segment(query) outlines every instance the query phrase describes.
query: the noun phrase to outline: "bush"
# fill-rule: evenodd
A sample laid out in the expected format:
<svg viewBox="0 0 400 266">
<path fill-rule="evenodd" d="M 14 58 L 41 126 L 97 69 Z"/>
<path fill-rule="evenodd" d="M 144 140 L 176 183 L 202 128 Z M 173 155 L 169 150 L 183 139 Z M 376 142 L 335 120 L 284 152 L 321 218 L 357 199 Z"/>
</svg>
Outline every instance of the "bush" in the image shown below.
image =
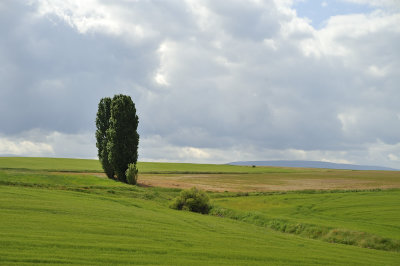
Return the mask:
<svg viewBox="0 0 400 266">
<path fill-rule="evenodd" d="M 174 200 L 170 206 L 171 208 L 179 210 L 186 210 L 200 213 L 205 214 L 209 213 L 209 212 L 211 208 L 208 195 L 203 191 L 194 187 L 189 190 L 185 190 L 181 191 L 180 195 L 176 198 Z"/>
<path fill-rule="evenodd" d="M 130 163 L 128 166 L 128 170 L 127 168 L 125 175 L 126 173 L 126 179 L 128 184 L 132 184 L 133 185 L 137 184 L 138 173 L 138 169 L 137 169 L 135 164 L 134 163 Z"/>
</svg>

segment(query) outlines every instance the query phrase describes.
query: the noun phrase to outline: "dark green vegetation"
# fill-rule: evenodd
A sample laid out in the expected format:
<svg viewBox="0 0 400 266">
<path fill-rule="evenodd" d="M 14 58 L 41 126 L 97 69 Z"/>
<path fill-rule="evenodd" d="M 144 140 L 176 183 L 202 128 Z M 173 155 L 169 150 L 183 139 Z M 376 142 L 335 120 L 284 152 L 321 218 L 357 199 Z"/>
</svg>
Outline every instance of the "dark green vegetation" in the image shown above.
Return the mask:
<svg viewBox="0 0 400 266">
<path fill-rule="evenodd" d="M 178 189 L 132 186 L 102 177 L 100 164 L 96 161 L 86 160 L 15 158 L 0 158 L 0 243 L 0 265 L 40 263 L 57 264 L 120 264 L 219 265 L 396 265 L 400 260 L 400 252 L 363 248 L 352 245 L 337 244 L 311 239 L 304 233 L 296 234 L 295 228 L 300 232 L 303 225 L 312 225 L 317 228 L 337 228 L 333 235 L 342 230 L 362 232 L 387 239 L 399 240 L 398 190 L 382 190 L 358 192 L 279 192 L 257 193 L 234 192 L 208 193 L 217 211 L 225 208 L 226 218 L 173 210 L 168 207 L 171 201 L 181 193 Z M 268 226 L 266 222 L 275 220 L 276 227 Z M 278 226 L 286 226 L 289 230 L 278 230 Z M 168 168 L 160 164 L 158 170 Z"/>
<path fill-rule="evenodd" d="M 130 96 L 120 94 L 114 96 L 112 100 L 109 98 L 102 98 L 98 107 L 98 111 L 96 119 L 96 127 L 97 125 L 96 136 L 99 159 L 107 176 L 113 179 L 115 173 L 119 181 L 127 183 L 126 173 L 129 164 L 137 165 L 138 153 L 139 135 L 137 129 L 139 121 L 136 112 L 136 108 Z M 137 171 L 136 176 L 129 181 L 137 180 Z M 131 174 L 136 173 L 131 171 Z"/>
<path fill-rule="evenodd" d="M 211 208 L 208 195 L 203 191 L 194 187 L 188 190 L 182 190 L 179 196 L 175 198 L 170 207 L 174 209 L 181 210 L 186 210 L 194 212 L 196 212 L 204 214 L 208 214 Z"/>
<path fill-rule="evenodd" d="M 101 99 L 98 106 L 98 110 L 96 118 L 96 127 L 97 129 L 95 134 L 96 136 L 96 146 L 98 149 L 98 154 L 99 160 L 107 176 L 112 179 L 114 178 L 114 170 L 108 158 L 109 154 L 107 147 L 108 140 L 107 135 L 107 131 L 110 127 L 111 107 L 111 98 L 106 97 Z"/>
</svg>

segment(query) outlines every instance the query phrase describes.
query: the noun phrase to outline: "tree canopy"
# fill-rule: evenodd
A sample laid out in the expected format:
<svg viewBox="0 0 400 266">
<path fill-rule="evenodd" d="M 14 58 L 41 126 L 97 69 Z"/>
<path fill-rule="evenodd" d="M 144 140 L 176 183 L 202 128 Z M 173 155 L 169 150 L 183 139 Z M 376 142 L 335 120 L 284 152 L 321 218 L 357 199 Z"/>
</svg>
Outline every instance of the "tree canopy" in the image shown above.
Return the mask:
<svg viewBox="0 0 400 266">
<path fill-rule="evenodd" d="M 111 98 L 107 97 L 101 99 L 98 106 L 98 110 L 96 120 L 96 128 L 97 126 L 96 135 L 96 141 L 97 141 L 96 145 L 98 149 L 98 156 L 104 170 L 106 174 L 109 178 L 114 178 L 114 170 L 109 161 L 108 157 L 108 152 L 107 145 L 108 141 L 107 136 L 107 131 L 109 127 L 109 120 L 111 115 L 110 111 L 111 103 Z"/>
<path fill-rule="evenodd" d="M 136 108 L 130 96 L 120 94 L 114 96 L 112 100 L 109 98 L 103 98 L 100 102 L 96 121 L 97 129 L 96 134 L 97 142 L 97 146 L 99 150 L 99 158 L 107 175 L 112 174 L 112 178 L 116 174 L 118 181 L 127 182 L 126 173 L 128 165 L 132 164 L 136 167 L 138 156 L 139 135 L 137 131 L 139 120 L 136 112 Z"/>
</svg>

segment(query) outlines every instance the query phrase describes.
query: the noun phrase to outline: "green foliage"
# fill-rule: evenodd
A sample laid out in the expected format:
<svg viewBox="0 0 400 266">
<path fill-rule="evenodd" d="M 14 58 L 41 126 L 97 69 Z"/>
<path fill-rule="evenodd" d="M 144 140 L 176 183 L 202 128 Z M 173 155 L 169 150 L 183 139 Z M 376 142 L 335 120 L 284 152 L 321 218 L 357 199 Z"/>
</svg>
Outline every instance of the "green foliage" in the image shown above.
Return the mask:
<svg viewBox="0 0 400 266">
<path fill-rule="evenodd" d="M 199 213 L 206 214 L 210 212 L 211 206 L 209 202 L 209 198 L 207 194 L 203 191 L 194 187 L 189 190 L 185 190 L 181 191 L 180 195 L 176 198 L 174 200 L 170 206 L 171 208 L 179 210 L 186 210 Z"/>
<path fill-rule="evenodd" d="M 108 177 L 113 179 L 115 174 L 120 181 L 129 183 L 136 182 L 134 178 L 127 181 L 126 172 L 129 163 L 137 164 L 138 152 L 139 134 L 137 133 L 138 121 L 135 105 L 130 97 L 125 95 L 115 95 L 113 99 L 107 97 L 100 100 L 96 120 L 96 145 L 98 149 L 98 156 L 104 170 Z M 136 176 L 133 174 L 132 178 Z"/>
<path fill-rule="evenodd" d="M 108 142 L 107 133 L 106 133 L 109 128 L 110 122 L 109 124 L 111 113 L 111 98 L 107 97 L 101 99 L 98 106 L 98 110 L 96 120 L 96 128 L 97 126 L 96 135 L 96 145 L 98 149 L 98 156 L 104 170 L 106 174 L 110 179 L 114 179 L 114 170 L 112 166 L 109 161 L 109 157 L 108 153 L 107 144 Z"/>
<path fill-rule="evenodd" d="M 126 179 L 128 184 L 136 185 L 137 183 L 138 174 L 138 170 L 136 166 L 136 164 L 132 163 L 128 165 L 128 169 L 126 171 Z"/>
<path fill-rule="evenodd" d="M 111 111 L 109 128 L 107 130 L 107 137 L 108 141 L 107 146 L 108 154 L 108 158 L 119 180 L 126 183 L 126 171 L 130 163 L 137 164 L 138 153 L 139 135 L 137 131 L 138 123 L 138 117 L 136 114 L 136 108 L 130 96 L 123 95 L 115 95 L 111 103 Z"/>
</svg>

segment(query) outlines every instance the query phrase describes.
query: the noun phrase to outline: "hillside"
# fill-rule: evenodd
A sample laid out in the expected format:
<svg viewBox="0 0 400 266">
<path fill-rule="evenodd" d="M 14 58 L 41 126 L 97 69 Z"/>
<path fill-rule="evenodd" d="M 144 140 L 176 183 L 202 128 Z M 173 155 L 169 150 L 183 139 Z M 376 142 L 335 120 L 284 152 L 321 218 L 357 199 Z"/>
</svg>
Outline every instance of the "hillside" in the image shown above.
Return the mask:
<svg viewBox="0 0 400 266">
<path fill-rule="evenodd" d="M 2 245 L 0 252 L 0 265 L 39 264 L 94 264 L 99 265 L 122 264 L 209 265 L 384 265 L 398 265 L 400 254 L 397 250 L 398 230 L 391 234 L 389 228 L 399 228 L 398 190 L 373 190 L 360 194 L 356 192 L 315 191 L 238 193 L 234 192 L 208 192 L 215 207 L 214 215 L 202 215 L 168 208 L 169 203 L 179 193 L 180 189 L 155 187 L 131 186 L 110 180 L 98 173 L 92 173 L 92 161 L 68 161 L 69 165 L 62 159 L 47 159 L 30 160 L 32 168 L 18 166 L 18 161 L 13 161 L 14 165 L 0 164 L 0 210 L 2 214 L 0 221 L 0 241 Z M 337 233 L 332 225 L 358 232 L 369 241 L 383 241 L 384 245 L 371 248 L 358 247 L 359 243 L 335 244 L 329 241 L 338 242 L 338 237 L 326 240 L 289 230 L 293 224 L 300 228 L 327 228 Z M 372 214 L 369 206 L 359 205 L 356 209 L 351 203 L 370 198 L 376 205 Z M 247 181 L 249 173 L 234 174 L 236 182 L 242 177 L 242 185 Z M 361 219 L 366 212 L 383 219 Z M 216 174 L 221 182 L 232 174 Z M 287 231 L 274 227 L 278 222 L 286 227 Z M 84 162 L 88 163 L 87 168 L 80 172 L 72 171 L 84 167 Z M 183 181 L 184 174 L 179 174 L 175 182 Z M 294 172 L 281 172 L 277 175 L 290 175 Z M 320 209 L 314 205 L 324 202 Z M 347 212 L 357 212 L 352 216 L 348 216 Z M 339 215 L 335 211 L 345 210 Z M 367 247 L 369 243 L 359 242 Z"/>
</svg>

